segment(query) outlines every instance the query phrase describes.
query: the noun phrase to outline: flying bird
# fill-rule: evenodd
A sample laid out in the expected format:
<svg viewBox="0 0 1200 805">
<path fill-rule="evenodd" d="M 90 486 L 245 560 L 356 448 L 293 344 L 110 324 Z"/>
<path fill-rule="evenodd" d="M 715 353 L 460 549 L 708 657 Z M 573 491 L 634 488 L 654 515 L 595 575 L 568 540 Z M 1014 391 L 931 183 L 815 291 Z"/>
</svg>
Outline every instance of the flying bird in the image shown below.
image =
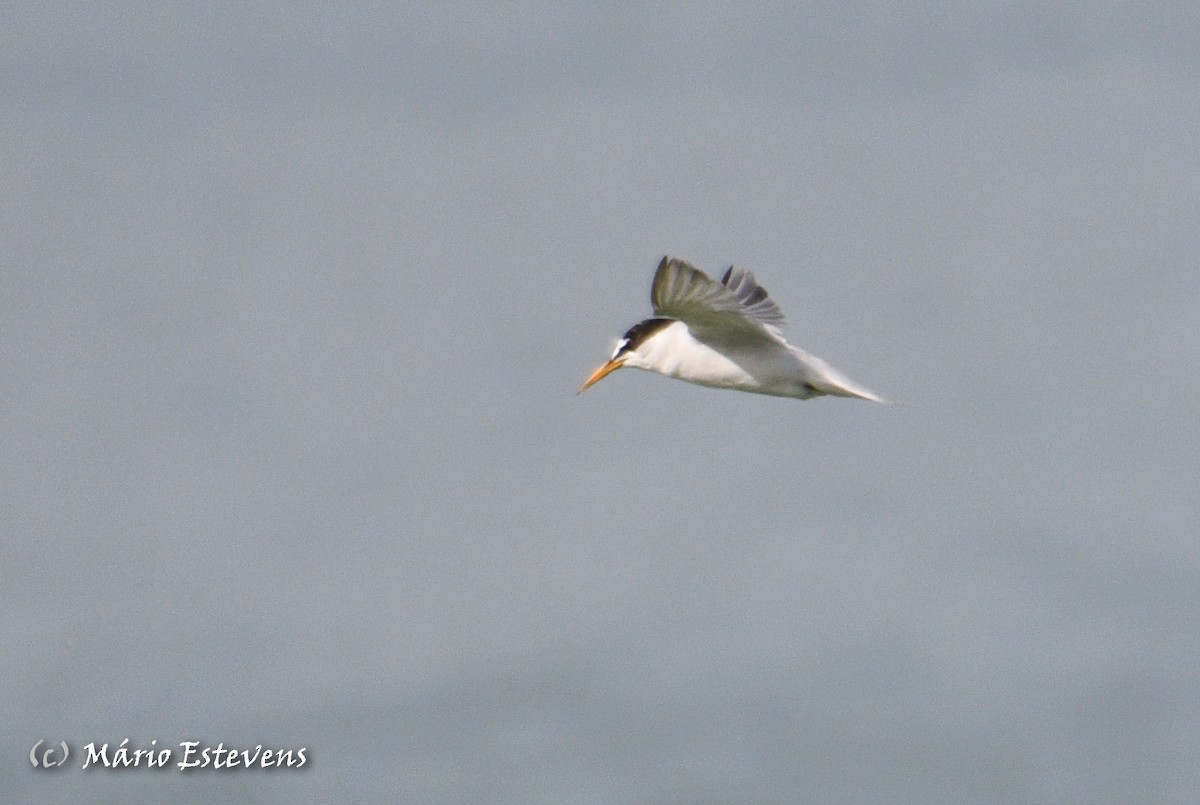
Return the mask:
<svg viewBox="0 0 1200 805">
<path fill-rule="evenodd" d="M 830 395 L 885 402 L 883 398 L 848 379 L 821 359 L 787 343 L 779 330 L 784 322 L 784 314 L 750 272 L 730 267 L 719 283 L 684 261 L 664 256 L 654 276 L 651 293 L 654 316 L 632 326 L 618 342 L 611 358 L 586 379 L 579 394 L 619 368 L 629 367 L 648 370 L 696 384 L 799 399 Z"/>
</svg>

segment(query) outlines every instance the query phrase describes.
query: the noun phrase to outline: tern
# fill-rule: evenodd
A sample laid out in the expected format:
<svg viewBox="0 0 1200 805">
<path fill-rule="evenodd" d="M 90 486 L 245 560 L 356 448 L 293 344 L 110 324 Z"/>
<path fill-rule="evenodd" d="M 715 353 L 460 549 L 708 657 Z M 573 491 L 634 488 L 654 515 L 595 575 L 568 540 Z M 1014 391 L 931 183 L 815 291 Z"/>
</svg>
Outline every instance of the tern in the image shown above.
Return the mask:
<svg viewBox="0 0 1200 805">
<path fill-rule="evenodd" d="M 623 366 L 642 369 L 704 386 L 801 399 L 830 395 L 885 402 L 883 398 L 848 379 L 821 359 L 789 344 L 782 336 L 783 312 L 750 272 L 730 267 L 719 283 L 683 260 L 663 257 L 652 281 L 651 298 L 654 316 L 632 326 L 617 343 L 611 357 L 585 380 L 579 394 Z"/>
</svg>

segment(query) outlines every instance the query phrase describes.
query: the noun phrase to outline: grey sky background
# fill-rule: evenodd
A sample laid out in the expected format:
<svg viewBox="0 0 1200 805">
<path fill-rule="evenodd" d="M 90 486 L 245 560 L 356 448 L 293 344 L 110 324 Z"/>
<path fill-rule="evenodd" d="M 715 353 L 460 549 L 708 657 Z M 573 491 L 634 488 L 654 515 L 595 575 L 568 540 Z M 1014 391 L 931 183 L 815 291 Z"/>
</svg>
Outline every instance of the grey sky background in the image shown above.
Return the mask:
<svg viewBox="0 0 1200 805">
<path fill-rule="evenodd" d="M 1153 15 L 1100 4 L 711 4 L 611 7 L 549 3 L 337 9 L 324 5 L 28 5 L 7 8 L 0 28 L 3 438 L 3 736 L 0 793 L 5 801 L 384 801 L 441 803 L 1182 802 L 1200 798 L 1200 583 L 1198 471 L 1200 16 L 1190 3 L 1160 4 Z M 704 389 L 629 370 L 573 395 L 625 327 L 646 315 L 652 269 L 666 252 L 714 273 L 733 263 L 753 270 L 789 316 L 788 337 L 901 405 L 785 400 Z M 84 743 L 195 741 L 309 751 L 304 771 L 79 770 Z M 38 738 L 73 744 L 68 770 L 33 772 L 26 756 Z"/>
</svg>

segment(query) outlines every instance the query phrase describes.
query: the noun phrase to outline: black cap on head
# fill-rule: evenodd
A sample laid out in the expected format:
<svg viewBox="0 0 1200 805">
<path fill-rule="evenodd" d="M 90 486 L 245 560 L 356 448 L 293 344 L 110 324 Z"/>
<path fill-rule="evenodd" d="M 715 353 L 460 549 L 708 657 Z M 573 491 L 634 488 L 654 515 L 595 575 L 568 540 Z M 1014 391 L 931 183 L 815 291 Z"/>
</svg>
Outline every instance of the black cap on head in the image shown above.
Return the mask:
<svg viewBox="0 0 1200 805">
<path fill-rule="evenodd" d="M 647 339 L 676 320 L 669 318 L 661 318 L 657 317 L 644 320 L 634 325 L 627 331 L 619 342 L 613 355 L 614 359 L 624 353 L 635 349 Z"/>
</svg>

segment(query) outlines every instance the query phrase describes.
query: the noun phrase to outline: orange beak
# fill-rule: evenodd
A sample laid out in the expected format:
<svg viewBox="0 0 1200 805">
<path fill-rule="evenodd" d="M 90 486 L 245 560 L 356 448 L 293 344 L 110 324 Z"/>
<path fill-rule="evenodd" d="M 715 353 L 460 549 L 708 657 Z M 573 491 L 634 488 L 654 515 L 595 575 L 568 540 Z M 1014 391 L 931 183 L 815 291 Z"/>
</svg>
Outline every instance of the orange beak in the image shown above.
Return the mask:
<svg viewBox="0 0 1200 805">
<path fill-rule="evenodd" d="M 608 361 L 591 374 L 576 394 L 581 394 L 581 393 L 614 371 L 622 367 L 623 362 L 614 359 Z"/>
</svg>

